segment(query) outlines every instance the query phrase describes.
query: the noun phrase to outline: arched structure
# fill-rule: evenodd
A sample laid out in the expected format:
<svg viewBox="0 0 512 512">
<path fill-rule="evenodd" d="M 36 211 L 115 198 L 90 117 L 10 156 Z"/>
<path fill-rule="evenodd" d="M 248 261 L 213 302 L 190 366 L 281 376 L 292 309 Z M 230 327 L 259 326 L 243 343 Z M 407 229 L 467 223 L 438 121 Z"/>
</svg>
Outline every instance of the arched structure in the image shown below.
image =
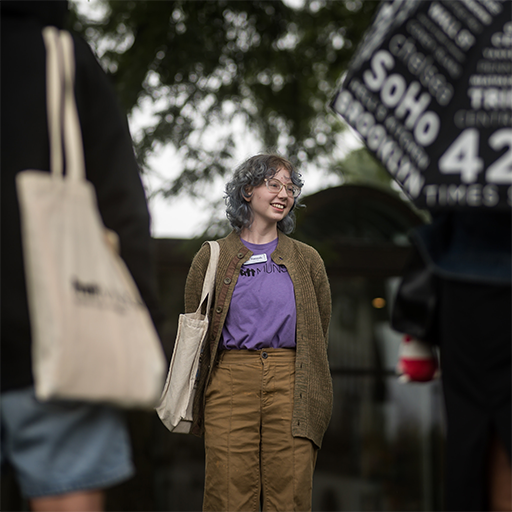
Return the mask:
<svg viewBox="0 0 512 512">
<path fill-rule="evenodd" d="M 331 273 L 347 275 L 386 276 L 400 275 L 409 250 L 408 234 L 410 230 L 422 223 L 421 217 L 406 203 L 396 196 L 383 190 L 361 185 L 344 185 L 320 191 L 303 199 L 304 207 L 296 209 L 297 228 L 293 236 L 317 248 L 322 255 L 327 266 Z"/>
</svg>

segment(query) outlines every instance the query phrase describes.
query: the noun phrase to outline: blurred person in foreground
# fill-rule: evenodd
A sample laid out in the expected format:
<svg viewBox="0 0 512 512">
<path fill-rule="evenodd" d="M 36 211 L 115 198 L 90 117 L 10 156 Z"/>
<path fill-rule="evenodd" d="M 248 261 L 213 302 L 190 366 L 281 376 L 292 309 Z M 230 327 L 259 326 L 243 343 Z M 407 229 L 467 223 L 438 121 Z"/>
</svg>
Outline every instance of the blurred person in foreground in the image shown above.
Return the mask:
<svg viewBox="0 0 512 512">
<path fill-rule="evenodd" d="M 445 511 L 510 511 L 512 507 L 511 441 L 512 435 L 512 287 L 512 219 L 510 211 L 474 211 L 435 213 L 431 224 L 420 226 L 413 235 L 422 256 L 437 277 L 436 297 L 438 306 L 436 330 L 439 344 L 442 382 L 445 401 L 447 426 L 445 481 Z"/>
<path fill-rule="evenodd" d="M 207 511 L 311 510 L 313 475 L 317 453 L 330 420 L 332 405 L 332 384 L 327 355 L 327 341 L 331 310 L 330 288 L 323 261 L 315 249 L 285 235 L 294 228 L 293 210 L 303 184 L 297 171 L 289 161 L 279 156 L 259 154 L 241 164 L 226 187 L 227 216 L 233 228 L 231 234 L 220 240 L 220 255 L 216 277 L 215 298 L 210 315 L 210 327 L 201 361 L 199 384 L 195 398 L 192 433 L 205 435 L 206 461 L 203 509 Z M 194 258 L 186 281 L 185 296 L 185 312 L 196 311 L 200 301 L 202 286 L 209 260 L 209 245 L 204 245 Z"/>
<path fill-rule="evenodd" d="M 134 474 L 129 436 L 121 411 L 109 406 L 72 402 L 39 402 L 35 399 L 31 366 L 31 334 L 24 273 L 19 211 L 15 183 L 15 174 L 26 169 L 49 169 L 49 144 L 46 111 L 46 62 L 42 31 L 45 24 L 63 28 L 68 8 L 66 1 L 11 2 L 1 1 L 1 133 L 2 137 L 1 166 L 2 207 L 1 226 L 2 260 L 1 303 L 1 455 L 2 469 L 7 463 L 13 467 L 22 493 L 34 511 L 98 511 L 103 509 L 104 496 L 103 489 L 127 479 Z M 119 235 L 121 253 L 154 319 L 158 312 L 150 246 L 149 215 L 127 124 L 108 79 L 85 42 L 74 36 L 76 69 L 75 92 L 83 138 L 87 177 L 94 185 L 104 224 Z"/>
</svg>

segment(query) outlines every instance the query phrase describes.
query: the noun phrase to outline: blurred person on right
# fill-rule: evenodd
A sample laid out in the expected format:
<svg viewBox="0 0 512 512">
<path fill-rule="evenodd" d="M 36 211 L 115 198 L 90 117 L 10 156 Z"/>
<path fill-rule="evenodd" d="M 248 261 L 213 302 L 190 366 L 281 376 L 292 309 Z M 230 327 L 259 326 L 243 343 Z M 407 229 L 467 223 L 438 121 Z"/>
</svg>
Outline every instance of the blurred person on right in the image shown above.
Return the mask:
<svg viewBox="0 0 512 512">
<path fill-rule="evenodd" d="M 435 277 L 435 299 L 437 303 L 433 329 L 435 341 L 439 345 L 442 383 L 445 401 L 447 428 L 445 474 L 445 511 L 510 511 L 512 507 L 511 439 L 512 433 L 511 417 L 512 385 L 511 360 L 512 336 L 512 250 L 512 219 L 510 211 L 477 211 L 453 211 L 434 214 L 432 223 L 416 229 L 412 236 L 422 258 Z"/>
</svg>

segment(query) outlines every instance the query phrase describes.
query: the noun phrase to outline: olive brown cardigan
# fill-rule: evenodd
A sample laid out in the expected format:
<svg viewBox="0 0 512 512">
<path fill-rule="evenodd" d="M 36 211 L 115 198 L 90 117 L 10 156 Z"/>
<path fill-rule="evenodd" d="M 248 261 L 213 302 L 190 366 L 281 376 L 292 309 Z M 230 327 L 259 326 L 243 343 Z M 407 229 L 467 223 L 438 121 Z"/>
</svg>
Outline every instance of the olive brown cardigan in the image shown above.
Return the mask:
<svg viewBox="0 0 512 512">
<path fill-rule="evenodd" d="M 331 314 L 331 298 L 329 284 L 323 261 L 315 249 L 303 243 L 288 237 L 279 231 L 278 245 L 271 258 L 275 263 L 286 267 L 294 286 L 297 316 L 296 337 L 296 370 L 293 414 L 291 427 L 293 436 L 308 438 L 319 448 L 330 420 L 332 409 L 332 383 L 327 355 L 328 330 Z M 253 253 L 243 245 L 238 234 L 233 231 L 225 238 L 219 240 L 220 254 L 215 283 L 215 299 L 209 315 L 210 324 L 200 364 L 200 375 L 195 397 L 192 432 L 197 435 L 203 435 L 204 397 L 216 359 L 223 326 L 241 267 Z M 194 312 L 199 304 L 203 282 L 209 260 L 210 246 L 205 243 L 194 258 L 186 281 L 185 294 L 185 313 Z"/>
</svg>

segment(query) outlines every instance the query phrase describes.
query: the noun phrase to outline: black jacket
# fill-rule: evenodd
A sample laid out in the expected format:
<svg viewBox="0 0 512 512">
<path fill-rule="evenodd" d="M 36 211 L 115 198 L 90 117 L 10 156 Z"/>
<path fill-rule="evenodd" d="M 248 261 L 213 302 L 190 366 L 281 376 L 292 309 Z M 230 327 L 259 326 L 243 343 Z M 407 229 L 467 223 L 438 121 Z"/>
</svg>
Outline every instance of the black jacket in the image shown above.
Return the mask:
<svg viewBox="0 0 512 512">
<path fill-rule="evenodd" d="M 46 113 L 45 50 L 41 32 L 44 25 L 52 24 L 62 28 L 68 4 L 60 1 L 16 2 L 1 1 L 1 10 L 1 288 L 1 391 L 28 386 L 32 383 L 29 318 L 25 284 L 18 203 L 15 185 L 15 174 L 26 169 L 49 170 L 49 146 Z M 158 314 L 149 227 L 150 219 L 126 120 L 120 109 L 111 84 L 86 43 L 78 37 L 74 37 L 76 66 L 75 90 L 83 138 L 87 177 L 95 187 L 100 211 L 105 225 L 119 234 L 122 255 L 155 321 Z"/>
</svg>

